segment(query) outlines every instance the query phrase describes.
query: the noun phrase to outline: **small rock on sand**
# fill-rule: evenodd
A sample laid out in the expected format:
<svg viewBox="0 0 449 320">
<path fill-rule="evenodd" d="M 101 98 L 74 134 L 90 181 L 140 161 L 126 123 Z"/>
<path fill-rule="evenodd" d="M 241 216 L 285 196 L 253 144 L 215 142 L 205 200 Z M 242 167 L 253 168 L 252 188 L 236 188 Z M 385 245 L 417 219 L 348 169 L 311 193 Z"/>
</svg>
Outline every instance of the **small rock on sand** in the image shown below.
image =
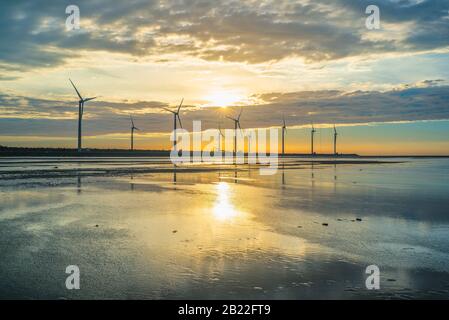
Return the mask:
<svg viewBox="0 0 449 320">
<path fill-rule="evenodd" d="M 323 226 L 328 226 L 328 223 L 322 223 Z"/>
<path fill-rule="evenodd" d="M 177 230 L 173 230 L 172 233 L 177 233 L 178 231 Z"/>
<path fill-rule="evenodd" d="M 363 220 L 360 218 L 356 218 L 356 221 L 360 221 L 359 222 Z"/>
<path fill-rule="evenodd" d="M 96 223 L 95 227 L 99 227 L 98 223 L 97 225 Z"/>
</svg>

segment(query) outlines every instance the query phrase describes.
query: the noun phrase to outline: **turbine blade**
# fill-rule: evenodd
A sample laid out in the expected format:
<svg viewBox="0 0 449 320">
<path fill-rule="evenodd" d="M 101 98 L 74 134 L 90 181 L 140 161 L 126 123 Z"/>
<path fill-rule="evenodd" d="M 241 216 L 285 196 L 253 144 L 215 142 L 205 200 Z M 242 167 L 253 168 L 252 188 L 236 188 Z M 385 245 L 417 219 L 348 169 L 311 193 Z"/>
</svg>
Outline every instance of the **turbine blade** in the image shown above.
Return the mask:
<svg viewBox="0 0 449 320">
<path fill-rule="evenodd" d="M 182 98 L 181 102 L 178 108 L 177 113 L 179 113 L 179 112 L 184 100 L 184 98 Z"/>
<path fill-rule="evenodd" d="M 88 98 L 84 99 L 84 103 L 85 102 L 96 99 L 98 97 L 91 97 L 93 98 Z"/>
<path fill-rule="evenodd" d="M 180 118 L 179 114 L 177 114 L 177 118 L 179 122 L 181 128 L 183 129 L 182 123 Z"/>
<path fill-rule="evenodd" d="M 76 92 L 80 99 L 80 100 L 84 100 L 83 99 L 76 87 L 70 78 L 69 79 L 69 80 L 74 88 Z"/>
<path fill-rule="evenodd" d="M 173 114 L 175 114 L 177 113 L 167 108 L 161 108 Z"/>
<path fill-rule="evenodd" d="M 237 120 L 231 117 L 227 116 L 225 117 L 233 121 L 235 121 Z"/>
<path fill-rule="evenodd" d="M 132 116 L 130 114 L 130 118 L 132 125 L 133 129 L 135 127 L 134 124 Z"/>
<path fill-rule="evenodd" d="M 240 123 L 238 120 L 237 124 L 241 132 L 243 133 L 243 131 L 241 127 Z"/>
<path fill-rule="evenodd" d="M 241 116 L 243 109 L 242 107 L 238 116 L 237 120 L 241 120 L 240 119 Z"/>
</svg>

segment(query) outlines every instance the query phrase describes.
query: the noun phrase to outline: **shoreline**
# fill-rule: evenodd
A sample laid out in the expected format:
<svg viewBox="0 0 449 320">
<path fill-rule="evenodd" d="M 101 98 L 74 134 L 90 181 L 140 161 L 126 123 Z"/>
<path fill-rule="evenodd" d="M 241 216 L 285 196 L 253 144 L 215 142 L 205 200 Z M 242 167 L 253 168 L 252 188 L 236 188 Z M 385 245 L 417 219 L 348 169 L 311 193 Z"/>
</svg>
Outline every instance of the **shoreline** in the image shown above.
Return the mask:
<svg viewBox="0 0 449 320">
<path fill-rule="evenodd" d="M 142 157 L 161 158 L 169 158 L 170 154 L 170 150 L 132 150 L 134 151 L 123 149 L 86 149 L 79 153 L 77 149 L 59 148 L 28 148 L 6 147 L 0 145 L 0 158 L 19 157 L 30 158 L 37 157 L 90 158 L 96 157 L 101 158 L 105 158 L 109 157 L 114 158 L 138 158 Z M 279 158 L 312 158 L 355 159 L 389 158 L 449 158 L 449 155 L 370 155 L 348 154 L 316 154 L 312 155 L 309 153 L 289 153 L 284 155 L 279 154 Z M 248 153 L 244 153 L 244 157 L 248 157 Z"/>
<path fill-rule="evenodd" d="M 199 173 L 228 171 L 237 172 L 245 172 L 251 170 L 255 170 L 267 166 L 261 163 L 248 165 L 248 163 L 243 164 L 225 163 L 200 163 L 184 165 L 175 165 L 168 161 L 164 162 L 134 162 L 135 167 L 129 167 L 130 161 L 108 163 L 100 160 L 81 162 L 89 164 L 95 163 L 99 164 L 103 163 L 112 166 L 92 168 L 90 167 L 81 168 L 59 168 L 56 164 L 79 163 L 76 159 L 70 161 L 48 161 L 26 162 L 0 162 L 0 176 L 3 180 L 35 178 L 57 178 L 99 176 L 121 176 L 131 174 L 172 173 Z M 403 163 L 403 161 L 356 160 L 320 160 L 302 160 L 279 163 L 277 170 L 281 171 L 299 169 L 305 169 L 312 165 L 324 166 L 327 165 L 355 165 L 392 164 Z M 33 167 L 41 165 L 48 165 L 47 169 L 26 168 L 22 170 L 2 170 L 1 168 L 12 168 L 7 164 L 13 164 L 19 167 L 23 164 Z M 124 167 L 119 165 L 128 165 Z"/>
</svg>

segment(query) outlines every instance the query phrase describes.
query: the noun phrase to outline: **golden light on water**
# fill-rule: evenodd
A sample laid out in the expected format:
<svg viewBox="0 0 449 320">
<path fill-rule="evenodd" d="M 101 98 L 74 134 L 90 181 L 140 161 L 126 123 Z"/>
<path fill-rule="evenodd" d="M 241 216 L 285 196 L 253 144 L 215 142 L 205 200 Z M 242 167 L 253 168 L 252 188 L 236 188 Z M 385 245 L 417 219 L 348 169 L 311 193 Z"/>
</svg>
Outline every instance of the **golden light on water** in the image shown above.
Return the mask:
<svg viewBox="0 0 449 320">
<path fill-rule="evenodd" d="M 224 221 L 228 221 L 234 218 L 239 215 L 239 211 L 234 207 L 230 199 L 230 186 L 225 182 L 221 182 L 216 184 L 217 198 L 216 203 L 213 209 L 214 216 L 217 220 Z"/>
</svg>

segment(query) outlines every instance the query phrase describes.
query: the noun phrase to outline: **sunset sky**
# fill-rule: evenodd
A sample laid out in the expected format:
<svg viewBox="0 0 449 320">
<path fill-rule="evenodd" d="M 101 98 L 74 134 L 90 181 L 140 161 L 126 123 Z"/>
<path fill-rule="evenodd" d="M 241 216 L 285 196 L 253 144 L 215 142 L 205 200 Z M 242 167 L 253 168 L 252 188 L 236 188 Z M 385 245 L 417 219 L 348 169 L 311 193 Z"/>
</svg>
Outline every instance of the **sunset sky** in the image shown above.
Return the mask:
<svg viewBox="0 0 449 320">
<path fill-rule="evenodd" d="M 202 120 L 204 129 L 216 128 L 220 120 L 222 128 L 232 128 L 234 123 L 224 118 L 243 109 L 241 124 L 245 128 L 281 127 L 284 114 L 289 128 L 287 135 L 287 152 L 309 152 L 310 124 L 317 126 L 316 152 L 332 151 L 332 125 L 336 124 L 339 134 L 339 152 L 373 154 L 449 154 L 449 0 L 321 0 L 227 1 L 189 0 L 165 1 L 147 0 L 109 1 L 104 0 L 36 1 L 16 1 L 0 2 L 0 145 L 19 146 L 76 147 L 78 99 L 68 79 L 72 79 L 84 97 L 100 96 L 97 100 L 86 103 L 83 126 L 85 147 L 128 148 L 131 113 L 141 131 L 134 142 L 138 149 L 166 149 L 170 147 L 169 134 L 172 128 L 172 116 L 161 108 L 175 106 L 184 97 L 185 104 L 181 116 L 185 128 L 190 130 L 193 120 Z M 379 6 L 381 14 L 381 30 L 370 30 L 365 27 L 366 7 L 373 4 Z M 80 29 L 68 31 L 65 26 L 67 6 L 72 4 L 80 7 Z"/>
</svg>

